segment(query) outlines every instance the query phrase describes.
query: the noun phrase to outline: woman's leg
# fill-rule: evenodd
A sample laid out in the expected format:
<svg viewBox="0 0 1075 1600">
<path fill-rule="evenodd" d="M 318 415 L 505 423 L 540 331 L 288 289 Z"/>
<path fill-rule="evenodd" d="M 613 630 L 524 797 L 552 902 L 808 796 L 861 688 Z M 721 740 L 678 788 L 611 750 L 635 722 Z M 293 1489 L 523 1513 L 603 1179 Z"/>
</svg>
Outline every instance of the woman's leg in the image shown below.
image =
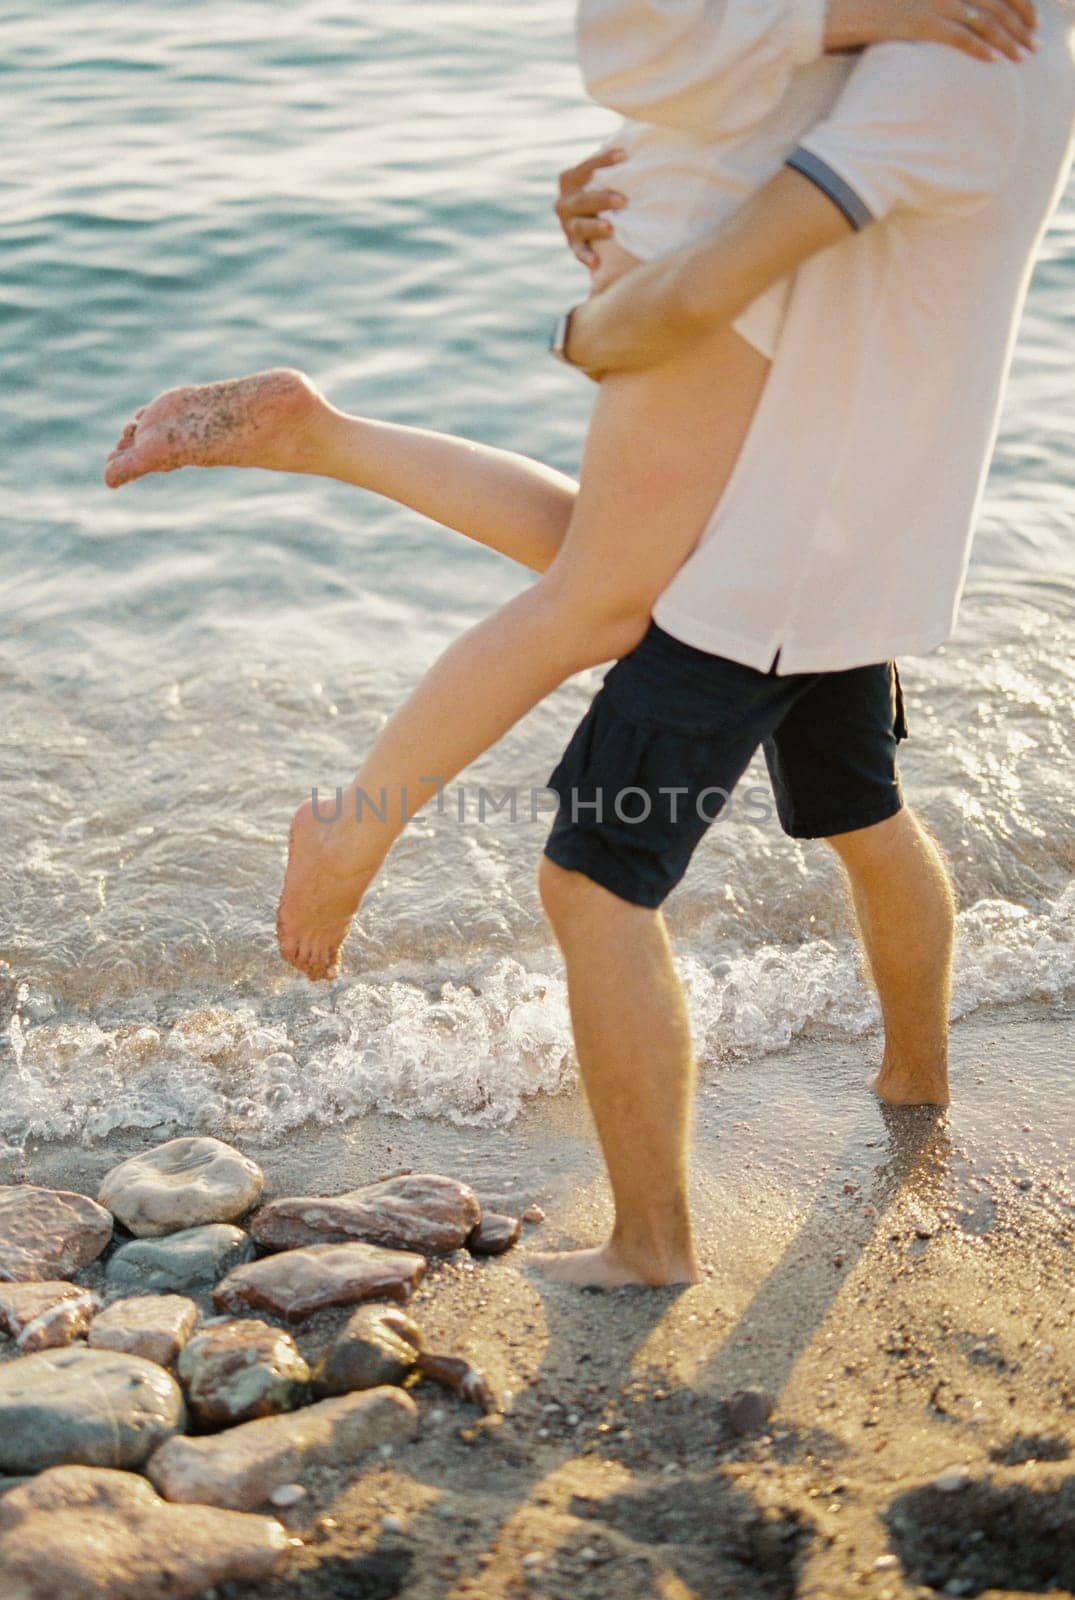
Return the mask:
<svg viewBox="0 0 1075 1600">
<path fill-rule="evenodd" d="M 600 387 L 586 448 L 579 491 L 562 548 L 541 580 L 451 645 L 380 735 L 331 820 L 319 820 L 308 802 L 293 819 L 289 865 L 277 919 L 283 956 L 313 978 L 335 975 L 341 943 L 366 888 L 407 819 L 549 692 L 576 671 L 628 652 L 644 633 L 653 603 L 691 550 L 723 490 L 746 434 L 768 372 L 768 361 L 728 328 L 709 336 L 686 354 L 647 372 L 609 376 Z"/>
<path fill-rule="evenodd" d="M 335 478 L 399 502 L 539 572 L 550 566 L 566 532 L 578 487 L 574 479 L 530 458 L 457 437 L 349 415 L 332 406 L 302 373 L 289 369 L 274 369 L 239 379 L 164 392 L 135 416 L 108 459 L 104 480 L 114 489 L 143 476 L 190 466 L 244 466 Z"/>
</svg>

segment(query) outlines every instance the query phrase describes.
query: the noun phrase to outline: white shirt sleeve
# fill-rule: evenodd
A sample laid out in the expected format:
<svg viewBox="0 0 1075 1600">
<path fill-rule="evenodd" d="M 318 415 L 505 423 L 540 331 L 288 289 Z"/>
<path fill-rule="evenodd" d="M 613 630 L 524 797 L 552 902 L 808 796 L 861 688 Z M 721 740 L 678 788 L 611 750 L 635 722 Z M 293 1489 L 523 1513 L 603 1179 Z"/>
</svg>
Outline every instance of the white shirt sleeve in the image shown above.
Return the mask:
<svg viewBox="0 0 1075 1600">
<path fill-rule="evenodd" d="M 579 0 L 576 28 L 578 56 L 586 88 L 593 99 L 626 117 L 710 134 L 737 135 L 752 127 L 778 103 L 794 71 L 823 56 L 826 0 Z"/>
<path fill-rule="evenodd" d="M 980 62 L 944 45 L 891 43 L 871 47 L 863 54 L 830 115 L 800 141 L 788 164 L 825 189 L 856 227 L 900 211 L 945 212 L 974 208 L 996 192 L 1006 177 L 1019 142 L 1023 111 L 1017 64 Z"/>
</svg>

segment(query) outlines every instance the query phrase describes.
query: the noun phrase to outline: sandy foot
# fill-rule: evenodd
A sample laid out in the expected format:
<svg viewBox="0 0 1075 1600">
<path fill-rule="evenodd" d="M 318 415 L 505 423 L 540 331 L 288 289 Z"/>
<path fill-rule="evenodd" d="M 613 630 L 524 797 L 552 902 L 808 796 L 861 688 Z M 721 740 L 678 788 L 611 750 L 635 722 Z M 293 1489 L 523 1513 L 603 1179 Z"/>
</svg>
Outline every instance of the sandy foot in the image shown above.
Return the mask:
<svg viewBox="0 0 1075 1600">
<path fill-rule="evenodd" d="M 211 467 L 231 466 L 297 470 L 305 438 L 319 410 L 327 405 L 312 383 L 299 371 L 283 368 L 201 386 L 176 388 L 163 393 L 134 415 L 107 459 L 104 482 L 114 489 L 148 474 L 173 471 L 186 466 Z"/>
<path fill-rule="evenodd" d="M 607 1290 L 630 1286 L 651 1287 L 688 1284 L 700 1281 L 701 1273 L 690 1263 L 668 1269 L 655 1266 L 651 1269 L 627 1263 L 609 1244 L 601 1247 L 554 1253 L 528 1253 L 524 1259 L 524 1265 L 532 1267 L 548 1279 L 582 1288 Z"/>
<path fill-rule="evenodd" d="M 381 862 L 379 857 L 371 859 L 360 822 L 343 814 L 335 821 L 318 820 L 312 801 L 305 802 L 296 812 L 290 829 L 288 861 L 276 921 L 279 950 L 284 959 L 314 981 L 339 977 L 340 950 L 369 883 Z"/>
</svg>

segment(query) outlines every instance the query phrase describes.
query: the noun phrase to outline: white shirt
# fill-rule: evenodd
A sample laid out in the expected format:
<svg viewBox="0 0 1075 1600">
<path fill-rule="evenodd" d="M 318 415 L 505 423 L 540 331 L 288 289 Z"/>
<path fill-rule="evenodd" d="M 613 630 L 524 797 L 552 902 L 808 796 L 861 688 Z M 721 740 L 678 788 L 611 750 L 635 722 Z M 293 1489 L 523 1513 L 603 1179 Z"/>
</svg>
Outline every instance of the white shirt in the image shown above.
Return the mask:
<svg viewBox="0 0 1075 1600">
<path fill-rule="evenodd" d="M 1070 169 L 1075 128 L 1075 15 L 1053 0 L 1041 0 L 1038 52 L 1024 63 L 982 64 L 946 46 L 892 43 L 873 47 L 861 56 L 830 115 L 801 140 L 789 162 L 823 188 L 862 231 L 806 263 L 796 274 L 767 384 L 736 467 L 699 545 L 654 607 L 657 624 L 687 643 L 767 671 L 778 653 L 780 673 L 842 669 L 936 648 L 954 626 L 976 514 L 995 438 L 1000 400 L 1036 250 Z"/>
<path fill-rule="evenodd" d="M 618 244 L 641 261 L 682 249 L 729 216 L 778 171 L 798 139 L 831 109 L 854 64 L 853 56 L 824 55 L 825 0 L 579 0 L 576 24 L 578 57 L 586 89 L 595 100 L 626 117 L 604 146 L 623 146 L 628 158 L 609 179 L 627 197 L 628 207 L 612 215 Z M 771 359 L 786 308 L 790 279 L 761 295 L 733 324 L 740 334 Z"/>
</svg>

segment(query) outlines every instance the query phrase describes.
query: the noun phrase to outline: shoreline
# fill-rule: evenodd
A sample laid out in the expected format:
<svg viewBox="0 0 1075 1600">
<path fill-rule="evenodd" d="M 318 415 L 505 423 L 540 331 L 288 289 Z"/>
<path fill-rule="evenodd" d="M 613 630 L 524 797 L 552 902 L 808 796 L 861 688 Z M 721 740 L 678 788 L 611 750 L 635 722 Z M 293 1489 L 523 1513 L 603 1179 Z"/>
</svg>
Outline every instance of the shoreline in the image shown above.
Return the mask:
<svg viewBox="0 0 1075 1600">
<path fill-rule="evenodd" d="M 282 1575 L 257 1587 L 268 1600 L 323 1600 L 342 1593 L 400 1594 L 414 1600 L 532 1595 L 554 1600 L 734 1595 L 898 1598 L 1016 1588 L 1027 1574 L 1075 1583 L 1075 1468 L 1075 1203 L 1069 1147 L 1075 1097 L 1067 1061 L 1072 1008 L 980 1012 L 953 1027 L 953 1112 L 886 1112 L 865 1087 L 868 1046 L 801 1041 L 781 1055 L 711 1070 L 699 1090 L 693 1183 L 704 1282 L 685 1289 L 588 1294 L 545 1282 L 524 1268 L 525 1249 L 596 1241 L 609 1221 L 607 1191 L 578 1092 L 535 1104 L 507 1130 L 457 1128 L 380 1116 L 337 1130 L 314 1129 L 278 1148 L 229 1137 L 266 1170 L 266 1194 L 330 1193 L 410 1167 L 467 1179 L 489 1205 L 517 1213 L 534 1201 L 548 1214 L 508 1255 L 476 1264 L 462 1252 L 435 1263 L 408 1307 L 436 1342 L 486 1371 L 505 1410 L 484 1420 L 474 1407 L 420 1384 L 418 1441 L 349 1474 L 315 1472 L 306 1502 L 279 1515 L 304 1544 Z M 104 1170 L 162 1137 L 154 1130 L 89 1150 L 51 1147 L 30 1153 L 18 1178 L 93 1192 Z M 767 1390 L 775 1406 L 762 1434 L 737 1435 L 726 1404 L 737 1389 Z M 298 1338 L 315 1343 L 338 1318 L 317 1316 Z M 234 1582 L 214 1591 L 221 1600 L 254 1593 Z"/>
</svg>

